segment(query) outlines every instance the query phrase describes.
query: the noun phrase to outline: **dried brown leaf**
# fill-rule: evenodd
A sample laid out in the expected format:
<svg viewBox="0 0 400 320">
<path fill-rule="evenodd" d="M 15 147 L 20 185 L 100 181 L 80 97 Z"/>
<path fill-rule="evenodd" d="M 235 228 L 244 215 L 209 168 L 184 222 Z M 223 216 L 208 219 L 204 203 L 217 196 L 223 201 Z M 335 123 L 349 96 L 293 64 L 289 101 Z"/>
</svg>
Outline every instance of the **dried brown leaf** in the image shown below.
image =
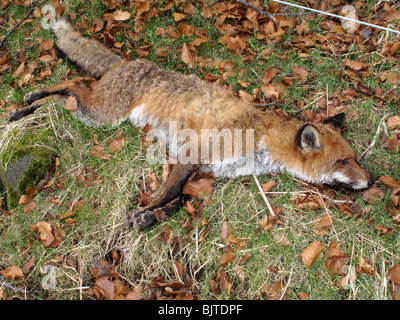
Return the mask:
<svg viewBox="0 0 400 320">
<path fill-rule="evenodd" d="M 191 69 L 194 69 L 196 64 L 195 65 L 195 60 L 193 56 L 186 43 L 185 43 L 182 48 L 182 52 L 181 57 L 182 61 Z"/>
<path fill-rule="evenodd" d="M 11 266 L 0 272 L 2 276 L 9 279 L 18 280 L 22 278 L 23 278 L 23 273 L 21 269 L 19 267 L 15 266 Z"/>
<path fill-rule="evenodd" d="M 201 178 L 203 179 L 189 181 L 184 185 L 183 190 L 183 194 L 185 194 L 189 195 L 193 197 L 201 198 L 204 194 L 210 194 L 212 191 L 212 185 L 215 180 L 215 178 Z"/>
<path fill-rule="evenodd" d="M 386 175 L 379 178 L 379 181 L 388 187 L 392 189 L 395 189 L 400 188 L 400 182 L 399 182 L 392 177 L 388 175 Z"/>
<path fill-rule="evenodd" d="M 77 101 L 75 97 L 69 96 L 65 102 L 64 107 L 64 109 L 71 111 L 76 111 L 78 107 Z"/>
<path fill-rule="evenodd" d="M 368 68 L 369 66 L 367 63 L 363 62 L 356 61 L 349 59 L 344 59 L 345 63 L 344 65 L 349 68 L 355 71 L 360 71 L 361 69 Z"/>
<path fill-rule="evenodd" d="M 323 252 L 323 248 L 321 242 L 319 241 L 313 241 L 302 253 L 302 257 L 303 265 L 307 268 L 311 266 L 322 252 Z"/>
<path fill-rule="evenodd" d="M 268 192 L 273 188 L 276 186 L 276 182 L 273 180 L 271 180 L 264 184 L 261 184 L 261 187 L 264 192 Z"/>
<path fill-rule="evenodd" d="M 398 265 L 395 265 L 388 270 L 388 277 L 392 282 L 396 284 L 400 284 L 400 264 L 396 264 Z"/>
</svg>

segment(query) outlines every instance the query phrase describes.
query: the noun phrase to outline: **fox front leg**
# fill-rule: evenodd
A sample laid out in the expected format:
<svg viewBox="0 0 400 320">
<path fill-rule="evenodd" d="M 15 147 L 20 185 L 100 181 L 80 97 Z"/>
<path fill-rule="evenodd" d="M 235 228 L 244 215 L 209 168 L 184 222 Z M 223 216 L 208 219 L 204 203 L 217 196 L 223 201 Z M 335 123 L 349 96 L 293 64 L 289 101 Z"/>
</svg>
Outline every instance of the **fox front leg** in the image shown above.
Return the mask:
<svg viewBox="0 0 400 320">
<path fill-rule="evenodd" d="M 198 169 L 199 165 L 188 164 L 184 165 L 179 163 L 174 165 L 166 181 L 162 195 L 156 200 L 147 206 L 128 213 L 127 219 L 127 223 L 129 227 L 133 226 L 138 231 L 150 226 L 154 224 L 158 219 L 162 219 L 173 214 L 175 212 L 179 210 L 182 190 L 184 185 L 193 173 Z"/>
</svg>

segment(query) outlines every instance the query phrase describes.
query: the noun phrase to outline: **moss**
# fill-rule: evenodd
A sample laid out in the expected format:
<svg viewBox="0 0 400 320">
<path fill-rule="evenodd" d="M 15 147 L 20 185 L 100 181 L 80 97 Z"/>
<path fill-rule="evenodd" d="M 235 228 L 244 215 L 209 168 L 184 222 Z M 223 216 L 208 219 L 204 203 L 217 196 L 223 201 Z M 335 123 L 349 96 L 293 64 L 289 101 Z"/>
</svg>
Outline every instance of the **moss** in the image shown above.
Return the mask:
<svg viewBox="0 0 400 320">
<path fill-rule="evenodd" d="M 43 176 L 55 157 L 55 152 L 51 149 L 54 138 L 54 133 L 49 130 L 36 130 L 23 133 L 22 138 L 13 138 L 5 149 L 0 154 L 0 178 L 6 190 L 7 207 L 11 209 L 16 206 L 19 196 L 25 193 L 26 188 L 36 185 Z M 10 179 L 7 178 L 7 169 L 11 170 L 11 166 L 19 160 L 25 159 L 29 155 L 28 162 L 21 172 L 18 171 L 10 173 L 18 176 L 13 180 L 18 180 L 14 183 L 10 183 Z M 20 137 L 21 133 L 15 133 L 13 137 Z"/>
</svg>

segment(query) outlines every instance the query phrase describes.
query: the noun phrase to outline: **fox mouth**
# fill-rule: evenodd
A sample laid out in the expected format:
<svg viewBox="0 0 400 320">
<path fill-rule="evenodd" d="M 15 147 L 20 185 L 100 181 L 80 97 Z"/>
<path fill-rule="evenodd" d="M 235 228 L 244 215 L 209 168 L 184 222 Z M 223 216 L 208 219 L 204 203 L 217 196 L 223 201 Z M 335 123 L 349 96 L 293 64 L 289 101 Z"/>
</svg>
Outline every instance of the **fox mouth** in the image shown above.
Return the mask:
<svg viewBox="0 0 400 320">
<path fill-rule="evenodd" d="M 372 182 L 371 181 L 365 182 L 361 182 L 347 183 L 336 180 L 333 181 L 333 182 L 329 184 L 332 187 L 336 189 L 355 190 L 363 190 L 368 189 Z"/>
</svg>

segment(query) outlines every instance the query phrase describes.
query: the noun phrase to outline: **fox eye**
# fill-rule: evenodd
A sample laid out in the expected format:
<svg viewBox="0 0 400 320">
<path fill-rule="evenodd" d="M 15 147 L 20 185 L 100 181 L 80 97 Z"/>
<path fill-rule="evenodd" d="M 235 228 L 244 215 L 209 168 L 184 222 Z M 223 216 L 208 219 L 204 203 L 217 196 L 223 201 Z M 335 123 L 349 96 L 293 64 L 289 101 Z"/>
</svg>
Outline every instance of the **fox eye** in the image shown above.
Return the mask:
<svg viewBox="0 0 400 320">
<path fill-rule="evenodd" d="M 337 162 L 343 165 L 349 164 L 348 163 L 348 161 L 346 160 L 338 160 Z"/>
</svg>

